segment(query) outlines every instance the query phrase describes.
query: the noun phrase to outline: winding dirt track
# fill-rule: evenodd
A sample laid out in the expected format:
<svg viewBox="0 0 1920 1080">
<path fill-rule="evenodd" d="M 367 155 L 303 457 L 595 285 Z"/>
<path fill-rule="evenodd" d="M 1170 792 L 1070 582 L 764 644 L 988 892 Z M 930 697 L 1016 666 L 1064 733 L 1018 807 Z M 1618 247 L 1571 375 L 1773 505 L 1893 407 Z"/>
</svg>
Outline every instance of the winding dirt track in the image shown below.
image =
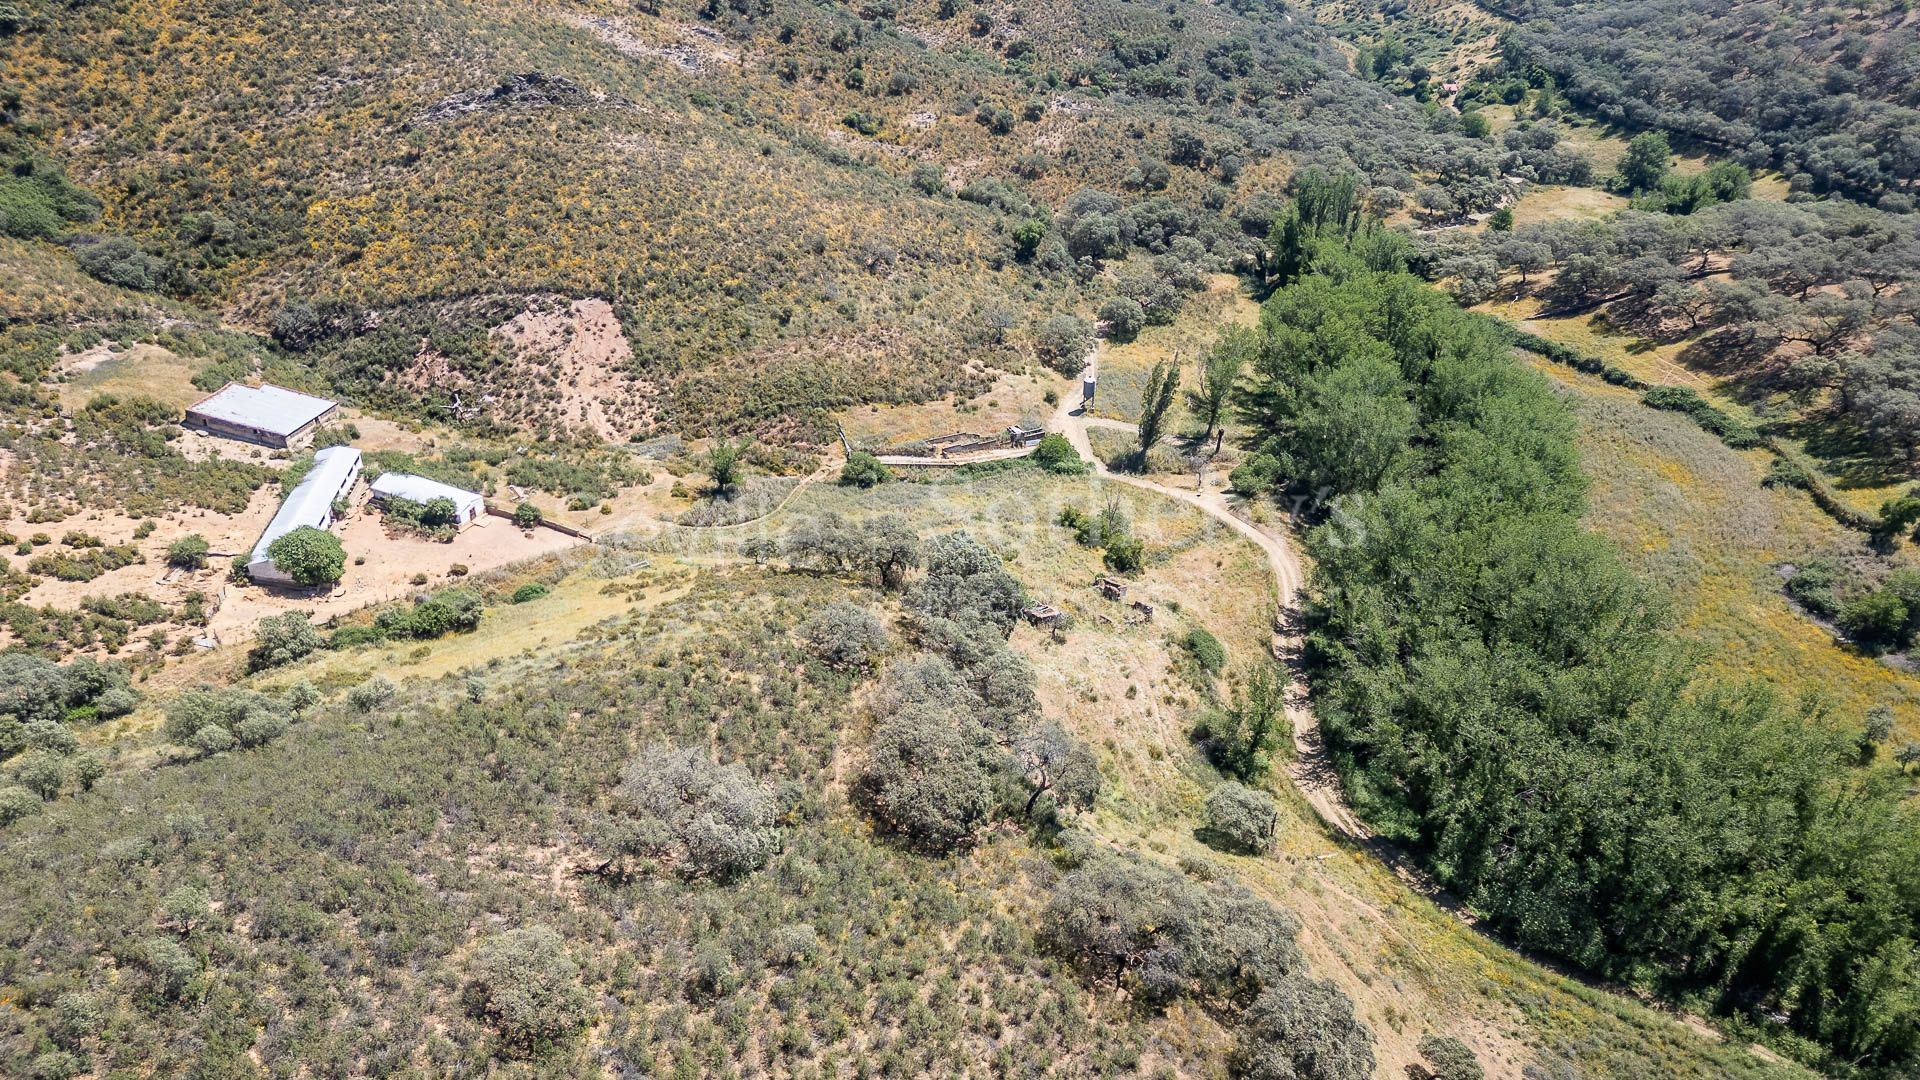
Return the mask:
<svg viewBox="0 0 1920 1080">
<path fill-rule="evenodd" d="M 1274 580 L 1278 609 L 1282 617 L 1275 625 L 1291 627 L 1304 577 L 1298 559 L 1284 537 L 1241 516 L 1224 491 L 1182 490 L 1142 477 L 1112 472 L 1094 455 L 1087 432 L 1090 427 L 1136 430 L 1136 424 L 1089 416 L 1070 393 L 1059 403 L 1050 428 L 1062 432 L 1101 478 L 1157 493 L 1194 507 L 1254 542 L 1265 552 Z M 1306 691 L 1298 673 L 1299 637 L 1289 629 L 1275 629 L 1273 651 L 1289 672 L 1287 711 L 1296 753 L 1288 770 L 1293 783 L 1316 812 L 1336 832 L 1353 841 L 1370 845 L 1376 837 L 1346 802 L 1336 774 L 1325 750 L 1317 720 L 1307 705 Z M 1430 896 L 1436 892 L 1432 884 L 1400 858 L 1388 859 L 1398 874 Z M 1103 342 L 1089 352 L 1081 379 L 1096 374 Z"/>
</svg>

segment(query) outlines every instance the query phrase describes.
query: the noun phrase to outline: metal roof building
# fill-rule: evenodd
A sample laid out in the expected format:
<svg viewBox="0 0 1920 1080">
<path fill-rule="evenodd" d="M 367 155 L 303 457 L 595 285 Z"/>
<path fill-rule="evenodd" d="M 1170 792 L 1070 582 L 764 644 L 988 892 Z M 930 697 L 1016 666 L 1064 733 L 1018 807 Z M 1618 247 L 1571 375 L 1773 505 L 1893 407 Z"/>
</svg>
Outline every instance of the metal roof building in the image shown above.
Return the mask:
<svg viewBox="0 0 1920 1080">
<path fill-rule="evenodd" d="M 316 426 L 339 407 L 336 402 L 269 384 L 254 387 L 238 383 L 230 383 L 186 409 L 183 426 L 216 435 L 282 448 L 302 446 L 309 442 Z"/>
<path fill-rule="evenodd" d="M 485 511 L 485 498 L 480 494 L 414 474 L 384 473 L 371 483 L 372 498 L 377 502 L 396 497 L 422 505 L 436 498 L 445 498 L 454 505 L 456 523 L 463 526 L 477 521 Z"/>
<path fill-rule="evenodd" d="M 292 577 L 273 563 L 268 551 L 274 541 L 301 527 L 326 529 L 333 523 L 333 503 L 349 493 L 361 472 L 361 453 L 355 448 L 342 446 L 323 449 L 315 454 L 313 467 L 286 497 L 254 547 L 247 568 L 249 576 L 256 582 L 292 584 Z"/>
</svg>

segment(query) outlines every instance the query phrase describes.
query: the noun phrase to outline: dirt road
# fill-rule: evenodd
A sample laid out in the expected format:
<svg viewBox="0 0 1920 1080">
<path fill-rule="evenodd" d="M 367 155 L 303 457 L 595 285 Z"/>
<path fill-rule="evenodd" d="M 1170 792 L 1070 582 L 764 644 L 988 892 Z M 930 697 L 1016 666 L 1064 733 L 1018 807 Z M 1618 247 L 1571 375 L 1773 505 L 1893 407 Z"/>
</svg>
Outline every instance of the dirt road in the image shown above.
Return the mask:
<svg viewBox="0 0 1920 1080">
<path fill-rule="evenodd" d="M 1235 511 L 1236 502 L 1223 490 L 1182 490 L 1147 478 L 1110 471 L 1093 453 L 1088 433 L 1090 426 L 1134 430 L 1137 425 L 1088 416 L 1076 393 L 1064 394 L 1049 429 L 1062 432 L 1098 476 L 1188 503 L 1257 544 L 1266 555 L 1275 582 L 1277 609 L 1284 615 L 1295 611 L 1303 577 L 1299 561 L 1284 536 L 1250 521 Z M 1329 760 L 1315 716 L 1307 706 L 1306 689 L 1293 662 L 1299 653 L 1300 639 L 1290 631 L 1276 630 L 1273 643 L 1274 655 L 1284 663 L 1289 673 L 1287 714 L 1293 733 L 1295 756 L 1288 770 L 1292 781 L 1317 814 L 1339 834 L 1365 844 L 1375 836 L 1346 803 L 1337 776 Z M 1104 342 L 1096 342 L 1075 387 L 1096 373 Z M 1432 885 L 1422 879 L 1409 882 L 1432 894 Z M 1406 878 L 1409 868 L 1396 858 L 1394 868 Z"/>
</svg>

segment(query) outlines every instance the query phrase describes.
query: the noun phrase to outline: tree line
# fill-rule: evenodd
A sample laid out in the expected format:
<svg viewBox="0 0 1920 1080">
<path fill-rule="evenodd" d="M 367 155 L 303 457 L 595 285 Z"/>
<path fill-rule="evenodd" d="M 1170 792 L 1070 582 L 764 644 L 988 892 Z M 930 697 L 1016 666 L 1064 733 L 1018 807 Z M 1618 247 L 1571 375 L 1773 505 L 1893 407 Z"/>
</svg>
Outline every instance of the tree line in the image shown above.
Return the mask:
<svg viewBox="0 0 1920 1080">
<path fill-rule="evenodd" d="M 1911 1069 L 1920 1050 L 1920 892 L 1920 826 L 1894 769 L 1858 768 L 1857 740 L 1812 703 L 1781 701 L 1763 685 L 1717 686 L 1694 680 L 1659 597 L 1633 575 L 1612 545 L 1581 527 L 1585 488 L 1568 415 L 1542 379 L 1515 361 L 1508 338 L 1403 272 L 1372 267 L 1353 249 L 1322 243 L 1305 274 L 1267 301 L 1239 407 L 1253 433 L 1250 459 L 1233 477 L 1241 488 L 1320 496 L 1324 519 L 1308 533 L 1307 659 L 1315 706 L 1354 803 L 1380 831 L 1411 846 L 1436 876 L 1522 945 L 1770 1027 L 1777 1022 L 1819 1047 L 1828 1068 Z"/>
</svg>

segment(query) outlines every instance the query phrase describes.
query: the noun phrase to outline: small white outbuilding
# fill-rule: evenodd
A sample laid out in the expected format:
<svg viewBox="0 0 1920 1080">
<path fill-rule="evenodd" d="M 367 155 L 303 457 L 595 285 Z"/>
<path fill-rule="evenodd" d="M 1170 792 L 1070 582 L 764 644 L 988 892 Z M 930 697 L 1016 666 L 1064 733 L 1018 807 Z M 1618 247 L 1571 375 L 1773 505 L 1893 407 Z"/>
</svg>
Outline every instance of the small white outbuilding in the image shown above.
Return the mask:
<svg viewBox="0 0 1920 1080">
<path fill-rule="evenodd" d="M 396 498 L 423 505 L 435 499 L 446 499 L 454 505 L 454 523 L 461 528 L 478 522 L 485 513 L 485 498 L 480 494 L 414 474 L 388 472 L 381 475 L 371 483 L 371 502 L 383 505 L 387 500 Z"/>
</svg>

